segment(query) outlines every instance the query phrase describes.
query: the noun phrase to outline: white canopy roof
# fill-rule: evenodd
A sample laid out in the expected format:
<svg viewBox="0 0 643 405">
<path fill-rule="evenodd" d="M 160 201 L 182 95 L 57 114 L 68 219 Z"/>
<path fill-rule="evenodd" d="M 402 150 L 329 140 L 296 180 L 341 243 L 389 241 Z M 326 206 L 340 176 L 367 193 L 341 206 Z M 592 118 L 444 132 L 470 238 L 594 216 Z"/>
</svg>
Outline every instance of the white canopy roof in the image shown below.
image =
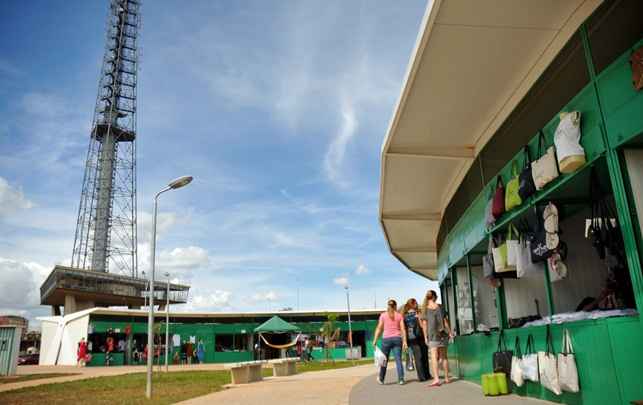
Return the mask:
<svg viewBox="0 0 643 405">
<path fill-rule="evenodd" d="M 436 239 L 445 209 L 476 156 L 578 28 L 600 4 L 599 0 L 436 0 L 428 5 L 410 62 L 403 87 L 382 148 L 380 203 L 380 219 L 390 251 L 412 271 L 432 279 L 437 278 L 437 254 Z"/>
</svg>

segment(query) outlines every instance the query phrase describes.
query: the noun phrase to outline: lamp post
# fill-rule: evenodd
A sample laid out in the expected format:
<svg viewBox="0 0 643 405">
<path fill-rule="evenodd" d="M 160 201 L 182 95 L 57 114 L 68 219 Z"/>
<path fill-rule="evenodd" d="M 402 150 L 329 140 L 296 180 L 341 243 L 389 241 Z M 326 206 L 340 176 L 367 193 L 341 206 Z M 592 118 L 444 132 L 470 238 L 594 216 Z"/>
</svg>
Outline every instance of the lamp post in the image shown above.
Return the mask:
<svg viewBox="0 0 643 405">
<path fill-rule="evenodd" d="M 347 308 L 348 320 L 349 335 L 348 340 L 349 338 L 350 355 L 352 363 L 354 364 L 354 357 L 353 346 L 352 331 L 351 318 L 350 309 L 349 288 L 348 284 L 347 283 L 344 287 L 346 291 Z"/>
<path fill-rule="evenodd" d="M 169 370 L 168 362 L 169 340 L 169 304 L 170 282 L 170 274 L 166 271 L 165 275 L 167 279 L 166 302 L 166 319 L 165 354 L 165 369 L 167 373 Z"/>
<path fill-rule="evenodd" d="M 153 332 L 154 310 L 154 297 L 153 293 L 154 289 L 155 259 L 156 237 L 156 227 L 158 207 L 158 199 L 161 194 L 167 191 L 180 188 L 190 183 L 194 177 L 191 176 L 183 176 L 171 182 L 163 189 L 156 194 L 154 200 L 154 208 L 151 253 L 151 271 L 149 277 L 149 306 L 148 313 L 147 366 L 146 397 L 151 400 L 152 394 L 152 374 L 154 351 Z"/>
<path fill-rule="evenodd" d="M 147 305 L 147 295 L 144 295 L 144 307 L 148 306 Z M 146 275 L 146 273 L 145 271 L 141 271 L 143 279 L 145 279 Z M 149 290 L 149 284 L 147 281 L 144 289 Z"/>
</svg>

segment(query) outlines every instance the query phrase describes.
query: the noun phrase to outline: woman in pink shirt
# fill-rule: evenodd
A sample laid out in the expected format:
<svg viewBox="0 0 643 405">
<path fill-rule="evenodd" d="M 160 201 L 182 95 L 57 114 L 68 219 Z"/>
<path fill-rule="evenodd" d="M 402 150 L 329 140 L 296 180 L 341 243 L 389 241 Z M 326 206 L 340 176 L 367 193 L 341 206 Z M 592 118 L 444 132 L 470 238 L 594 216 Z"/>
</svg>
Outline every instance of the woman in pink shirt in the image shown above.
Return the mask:
<svg viewBox="0 0 643 405">
<path fill-rule="evenodd" d="M 387 311 L 380 315 L 378 324 L 374 333 L 373 346 L 376 347 L 379 336 L 383 332 L 381 349 L 384 355 L 388 358 L 392 350 L 396 363 L 396 367 L 399 385 L 404 385 L 404 370 L 401 355 L 402 350 L 407 350 L 406 331 L 403 317 L 397 310 L 397 304 L 395 300 L 390 299 L 387 304 Z M 386 366 L 380 368 L 378 379 L 379 384 L 384 384 L 385 375 L 387 370 Z"/>
</svg>

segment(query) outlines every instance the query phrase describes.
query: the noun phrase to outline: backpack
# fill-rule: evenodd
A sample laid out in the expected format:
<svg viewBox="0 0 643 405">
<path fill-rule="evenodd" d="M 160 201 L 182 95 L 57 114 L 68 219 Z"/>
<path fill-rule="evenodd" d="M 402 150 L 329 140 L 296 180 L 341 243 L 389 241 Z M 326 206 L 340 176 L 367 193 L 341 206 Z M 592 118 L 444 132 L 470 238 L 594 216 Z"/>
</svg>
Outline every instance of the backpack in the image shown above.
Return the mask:
<svg viewBox="0 0 643 405">
<path fill-rule="evenodd" d="M 420 337 L 420 331 L 418 319 L 415 312 L 408 312 L 405 317 L 405 324 L 407 331 L 407 336 L 409 340 L 416 339 Z"/>
</svg>

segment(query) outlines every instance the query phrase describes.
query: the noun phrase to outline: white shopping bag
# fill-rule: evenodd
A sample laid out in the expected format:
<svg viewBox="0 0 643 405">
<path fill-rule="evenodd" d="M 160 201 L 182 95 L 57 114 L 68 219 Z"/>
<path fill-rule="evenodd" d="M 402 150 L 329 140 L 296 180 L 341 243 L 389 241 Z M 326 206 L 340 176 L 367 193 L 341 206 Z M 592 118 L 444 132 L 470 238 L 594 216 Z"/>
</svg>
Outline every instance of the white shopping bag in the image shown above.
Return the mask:
<svg viewBox="0 0 643 405">
<path fill-rule="evenodd" d="M 547 330 L 547 349 L 543 352 L 538 352 L 538 361 L 540 382 L 542 386 L 551 391 L 557 395 L 561 395 L 562 393 L 559 381 L 557 362 L 557 358 L 554 352 L 551 332 L 548 325 Z"/>
<path fill-rule="evenodd" d="M 527 340 L 527 344 L 525 352 L 522 357 L 520 364 L 523 379 L 529 381 L 538 382 L 539 380 L 538 360 L 537 355 L 534 351 L 533 344 L 533 337 L 530 333 Z"/>
<path fill-rule="evenodd" d="M 512 356 L 511 376 L 511 380 L 517 385 L 515 386 L 521 387 L 524 383 L 521 363 L 523 359 L 517 356 Z"/>
<path fill-rule="evenodd" d="M 579 391 L 579 386 L 577 366 L 576 365 L 574 352 L 569 332 L 566 328 L 563 334 L 562 352 L 558 354 L 558 373 L 560 386 L 562 390 L 575 393 Z"/>
<path fill-rule="evenodd" d="M 380 349 L 381 348 L 377 347 L 375 349 L 374 356 L 374 360 L 375 364 L 378 369 L 381 367 L 386 367 L 388 359 Z"/>
</svg>

